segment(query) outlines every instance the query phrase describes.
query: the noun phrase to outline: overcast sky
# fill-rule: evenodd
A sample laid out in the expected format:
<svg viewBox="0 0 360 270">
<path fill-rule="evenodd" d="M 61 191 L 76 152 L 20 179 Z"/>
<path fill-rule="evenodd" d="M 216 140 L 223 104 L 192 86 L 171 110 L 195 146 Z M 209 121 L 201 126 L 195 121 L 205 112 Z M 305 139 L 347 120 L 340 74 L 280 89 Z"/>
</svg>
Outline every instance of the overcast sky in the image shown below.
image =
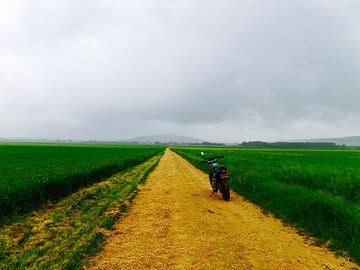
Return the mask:
<svg viewBox="0 0 360 270">
<path fill-rule="evenodd" d="M 192 136 L 214 141 L 272 140 L 360 135 L 360 1 L 334 0 L 303 1 L 233 0 L 172 1 L 148 0 L 13 0 L 0 2 L 0 137 L 18 137 L 80 139 L 121 139 L 152 134 L 175 134 Z"/>
</svg>

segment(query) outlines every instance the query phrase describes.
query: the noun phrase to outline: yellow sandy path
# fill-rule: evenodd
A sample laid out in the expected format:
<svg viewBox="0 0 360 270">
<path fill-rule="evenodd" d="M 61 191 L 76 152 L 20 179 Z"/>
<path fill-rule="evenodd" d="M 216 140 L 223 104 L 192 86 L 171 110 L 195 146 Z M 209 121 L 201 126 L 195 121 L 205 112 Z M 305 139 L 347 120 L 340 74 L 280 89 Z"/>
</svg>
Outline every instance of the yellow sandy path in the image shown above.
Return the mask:
<svg viewBox="0 0 360 270">
<path fill-rule="evenodd" d="M 103 251 L 92 260 L 95 266 L 90 269 L 288 269 L 350 269 L 357 266 L 343 258 L 336 258 L 334 254 L 324 248 L 317 247 L 310 244 L 292 228 L 283 225 L 279 220 L 263 214 L 260 208 L 232 193 L 230 202 L 224 202 L 218 194 L 210 198 L 210 187 L 207 176 L 175 153 L 167 150 L 156 169 L 151 173 L 145 185 L 135 200 L 130 212 L 116 225 L 116 229 L 108 239 Z"/>
</svg>

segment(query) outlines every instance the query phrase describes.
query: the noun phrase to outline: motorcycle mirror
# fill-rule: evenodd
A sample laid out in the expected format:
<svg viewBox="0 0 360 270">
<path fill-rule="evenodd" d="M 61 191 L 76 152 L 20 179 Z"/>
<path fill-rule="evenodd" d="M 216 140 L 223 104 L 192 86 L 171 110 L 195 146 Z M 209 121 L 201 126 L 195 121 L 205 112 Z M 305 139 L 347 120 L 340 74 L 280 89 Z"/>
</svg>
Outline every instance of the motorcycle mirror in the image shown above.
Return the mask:
<svg viewBox="0 0 360 270">
<path fill-rule="evenodd" d="M 202 151 L 201 154 L 203 157 L 205 155 Z"/>
</svg>

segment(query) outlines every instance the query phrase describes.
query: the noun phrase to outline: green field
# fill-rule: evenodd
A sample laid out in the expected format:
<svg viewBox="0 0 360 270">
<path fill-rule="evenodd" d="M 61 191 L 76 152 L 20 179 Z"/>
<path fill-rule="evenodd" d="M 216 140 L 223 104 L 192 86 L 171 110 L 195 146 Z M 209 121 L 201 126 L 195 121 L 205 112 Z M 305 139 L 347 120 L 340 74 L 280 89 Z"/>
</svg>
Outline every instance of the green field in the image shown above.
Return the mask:
<svg viewBox="0 0 360 270">
<path fill-rule="evenodd" d="M 173 150 L 187 159 L 202 170 L 207 171 L 206 165 L 200 163 L 201 158 L 200 151 L 204 151 L 207 156 L 225 155 L 224 159 L 219 162 L 228 166 L 231 177 L 231 185 L 232 189 L 246 198 L 259 205 L 266 211 L 271 213 L 288 223 L 294 224 L 300 229 L 305 229 L 308 235 L 320 237 L 318 241 L 340 252 L 345 252 L 359 262 L 360 258 L 360 151 L 312 150 L 249 149 L 233 148 L 173 148 Z"/>
<path fill-rule="evenodd" d="M 73 145 L 11 145 L 5 144 L 0 146 L 0 223 L 5 221 L 6 218 L 16 213 L 24 213 L 37 207 L 49 200 L 56 200 L 65 196 L 77 190 L 81 187 L 89 185 L 122 170 L 132 167 L 145 161 L 164 150 L 164 147 L 141 146 L 95 146 Z"/>
<path fill-rule="evenodd" d="M 90 186 L 79 190 L 53 204 L 40 209 L 33 214 L 25 216 L 11 224 L 0 226 L 0 269 L 81 269 L 90 262 L 87 260 L 101 249 L 107 237 L 117 221 L 127 212 L 138 191 L 138 186 L 144 183 L 148 175 L 156 166 L 161 156 L 161 153 L 145 162 L 114 175 Z"/>
</svg>

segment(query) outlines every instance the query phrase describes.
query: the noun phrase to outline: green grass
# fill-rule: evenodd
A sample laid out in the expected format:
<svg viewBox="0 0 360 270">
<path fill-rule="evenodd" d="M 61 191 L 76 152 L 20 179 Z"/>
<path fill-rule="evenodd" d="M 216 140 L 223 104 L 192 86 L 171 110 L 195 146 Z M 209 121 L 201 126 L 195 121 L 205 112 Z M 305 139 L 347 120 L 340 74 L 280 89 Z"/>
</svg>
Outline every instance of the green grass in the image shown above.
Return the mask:
<svg viewBox="0 0 360 270">
<path fill-rule="evenodd" d="M 54 204 L 45 207 L 31 215 L 11 224 L 0 227 L 0 269 L 81 269 L 85 265 L 90 263 L 88 258 L 100 251 L 107 236 L 113 228 L 115 224 L 129 208 L 138 190 L 138 186 L 146 180 L 148 173 L 152 171 L 159 162 L 160 154 L 143 163 L 125 171 L 76 192 Z"/>
<path fill-rule="evenodd" d="M 5 144 L 0 146 L 0 223 L 6 223 L 8 218 L 20 213 L 25 213 L 38 207 L 49 200 L 57 200 L 77 190 L 82 187 L 87 186 L 113 174 L 141 163 L 164 150 L 164 147 L 141 146 L 105 146 L 55 145 L 13 145 Z"/>
<path fill-rule="evenodd" d="M 304 228 L 309 235 L 319 237 L 319 242 L 325 243 L 329 247 L 348 254 L 358 262 L 360 262 L 360 151 L 301 150 L 214 148 L 201 149 L 197 148 L 174 148 L 173 150 L 187 159 L 202 170 L 207 171 L 206 166 L 200 163 L 201 158 L 200 151 L 204 151 L 208 156 L 225 155 L 224 159 L 219 162 L 228 166 L 231 177 L 231 186 L 233 190 L 260 206 L 265 210 L 272 213 L 277 217 L 300 228 Z"/>
</svg>

